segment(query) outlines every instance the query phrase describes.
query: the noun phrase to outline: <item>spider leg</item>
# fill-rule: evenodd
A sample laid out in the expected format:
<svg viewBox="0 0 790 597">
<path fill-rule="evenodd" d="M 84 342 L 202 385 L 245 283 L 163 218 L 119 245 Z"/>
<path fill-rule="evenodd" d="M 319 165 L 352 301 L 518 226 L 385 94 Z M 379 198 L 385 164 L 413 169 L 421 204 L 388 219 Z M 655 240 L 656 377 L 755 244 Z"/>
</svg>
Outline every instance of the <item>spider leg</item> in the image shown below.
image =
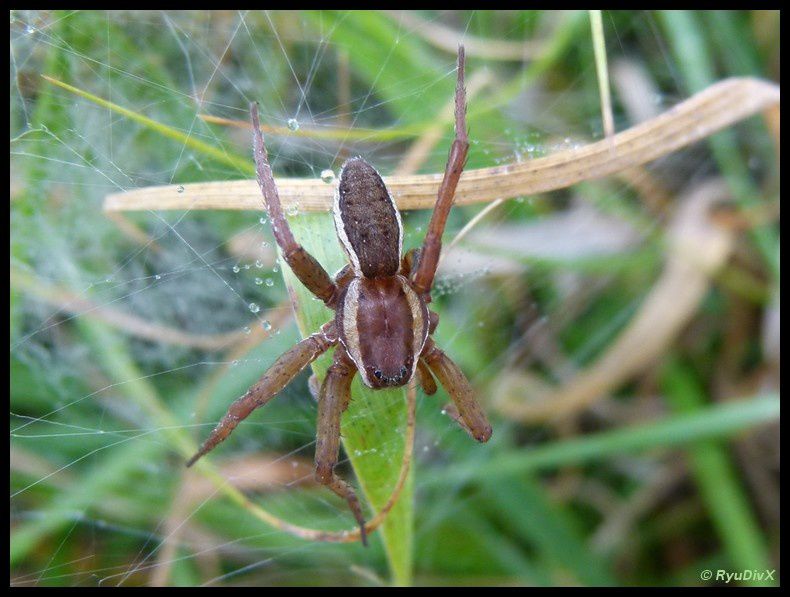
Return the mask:
<svg viewBox="0 0 790 597">
<path fill-rule="evenodd" d="M 469 427 L 459 413 L 458 409 L 454 403 L 450 403 L 445 405 L 442 412 L 452 419 L 454 421 L 471 437 L 475 439 L 472 429 Z"/>
<path fill-rule="evenodd" d="M 416 265 L 419 262 L 420 248 L 412 248 L 404 255 L 401 261 L 401 268 L 399 273 L 409 278 Z"/>
<path fill-rule="evenodd" d="M 438 313 L 429 310 L 429 334 L 433 334 L 438 326 L 439 321 L 439 317 Z"/>
<path fill-rule="evenodd" d="M 438 192 L 437 200 L 425 238 L 417 266 L 412 278 L 414 287 L 419 294 L 428 295 L 432 286 L 441 250 L 441 239 L 449 213 L 454 201 L 456 188 L 465 164 L 469 146 L 466 124 L 466 95 L 464 85 L 464 70 L 465 58 L 463 45 L 458 48 L 457 82 L 455 96 L 455 138 L 451 147 L 443 179 Z"/>
<path fill-rule="evenodd" d="M 334 328 L 334 322 L 323 326 L 322 330 L 304 339 L 280 356 L 255 384 L 241 397 L 231 404 L 227 412 L 195 455 L 190 458 L 186 465 L 188 467 L 227 438 L 239 423 L 252 413 L 256 409 L 266 404 L 278 393 L 302 370 L 337 342 L 337 335 Z"/>
<path fill-rule="evenodd" d="M 459 367 L 440 349 L 429 339 L 421 356 L 452 399 L 453 405 L 457 411 L 458 418 L 452 416 L 457 412 L 453 409 L 448 409 L 449 415 L 462 423 L 462 427 L 478 442 L 486 442 L 491 437 L 492 429 L 483 410 L 475 399 L 471 385 Z"/>
<path fill-rule="evenodd" d="M 318 407 L 317 438 L 315 457 L 315 476 L 317 481 L 326 486 L 339 496 L 346 500 L 359 525 L 362 544 L 367 546 L 365 523 L 360 503 L 351 485 L 338 477 L 334 471 L 338 458 L 340 443 L 340 428 L 341 416 L 348 406 L 351 397 L 350 388 L 356 369 L 353 362 L 340 347 L 335 353 L 334 361 L 328 372 L 321 388 Z"/>
<path fill-rule="evenodd" d="M 258 183 L 261 189 L 272 224 L 272 228 L 276 241 L 280 247 L 284 258 L 302 284 L 328 306 L 334 308 L 336 300 L 336 287 L 329 275 L 316 259 L 307 252 L 295 239 L 283 213 L 278 191 L 274 180 L 260 126 L 257 103 L 253 102 L 250 106 L 251 117 L 253 125 L 254 153 Z"/>
<path fill-rule="evenodd" d="M 417 365 L 416 373 L 417 373 L 418 380 L 422 388 L 426 395 L 432 395 L 436 393 L 437 387 L 435 380 L 428 367 L 422 359 L 419 359 Z"/>
</svg>

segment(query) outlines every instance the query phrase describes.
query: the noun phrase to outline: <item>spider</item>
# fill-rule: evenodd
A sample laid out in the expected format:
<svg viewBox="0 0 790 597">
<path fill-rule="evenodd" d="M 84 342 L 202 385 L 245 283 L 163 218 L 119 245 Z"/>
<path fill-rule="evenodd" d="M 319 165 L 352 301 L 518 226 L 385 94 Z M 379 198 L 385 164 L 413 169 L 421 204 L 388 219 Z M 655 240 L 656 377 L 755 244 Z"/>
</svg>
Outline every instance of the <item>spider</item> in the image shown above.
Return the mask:
<svg viewBox="0 0 790 597">
<path fill-rule="evenodd" d="M 335 347 L 334 358 L 318 395 L 317 439 L 315 457 L 315 479 L 346 500 L 360 528 L 361 541 L 367 546 L 365 522 L 359 501 L 352 487 L 334 472 L 339 452 L 341 416 L 349 404 L 351 382 L 357 372 L 366 386 L 375 389 L 403 386 L 416 375 L 426 394 L 436 393 L 436 377 L 454 402 L 447 411 L 477 442 L 487 442 L 493 431 L 462 370 L 429 338 L 438 325 L 439 316 L 427 308 L 441 249 L 441 238 L 469 148 L 465 119 L 464 50 L 461 45 L 458 52 L 455 98 L 455 133 L 433 214 L 421 249 L 411 249 L 401 260 L 403 231 L 400 214 L 379 173 L 361 157 L 349 158 L 342 167 L 336 190 L 333 209 L 336 232 L 350 262 L 331 278 L 319 263 L 296 242 L 283 213 L 260 127 L 256 102 L 250 104 L 257 178 L 266 204 L 275 238 L 284 258 L 302 284 L 336 313 L 333 319 L 279 357 L 255 385 L 234 402 L 196 454 L 187 462 L 188 467 L 219 444 L 254 410 L 266 404 L 300 372 L 331 347 Z"/>
</svg>

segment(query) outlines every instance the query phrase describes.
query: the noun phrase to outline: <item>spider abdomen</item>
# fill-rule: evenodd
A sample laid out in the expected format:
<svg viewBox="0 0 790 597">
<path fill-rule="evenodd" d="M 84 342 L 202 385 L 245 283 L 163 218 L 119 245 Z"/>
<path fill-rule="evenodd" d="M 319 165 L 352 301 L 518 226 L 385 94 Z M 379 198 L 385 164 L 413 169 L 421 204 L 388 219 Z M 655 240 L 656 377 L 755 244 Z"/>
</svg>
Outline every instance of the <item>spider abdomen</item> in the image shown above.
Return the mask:
<svg viewBox="0 0 790 597">
<path fill-rule="evenodd" d="M 336 192 L 334 207 L 335 224 L 338 235 L 356 273 L 369 278 L 394 275 L 399 271 L 403 233 L 400 215 L 388 190 L 377 170 L 360 156 L 346 161 L 342 167 Z"/>
<path fill-rule="evenodd" d="M 349 284 L 337 316 L 341 342 L 356 365 L 365 384 L 372 388 L 394 387 L 401 386 L 408 382 L 414 374 L 418 358 L 428 336 L 428 315 L 427 304 L 414 292 L 405 276 L 398 275 L 378 278 L 357 277 Z"/>
</svg>

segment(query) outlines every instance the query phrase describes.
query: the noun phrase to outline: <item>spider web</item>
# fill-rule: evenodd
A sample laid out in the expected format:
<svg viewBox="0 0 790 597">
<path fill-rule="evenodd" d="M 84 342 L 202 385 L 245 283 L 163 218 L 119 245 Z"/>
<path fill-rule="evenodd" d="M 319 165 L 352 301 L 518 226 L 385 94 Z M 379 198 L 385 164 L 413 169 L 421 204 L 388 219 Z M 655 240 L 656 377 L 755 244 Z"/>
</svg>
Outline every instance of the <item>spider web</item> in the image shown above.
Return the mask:
<svg viewBox="0 0 790 597">
<path fill-rule="evenodd" d="M 396 171 L 419 138 L 408 131 L 437 117 L 450 101 L 455 72 L 453 52 L 436 47 L 425 28 L 523 41 L 538 27 L 556 28 L 567 15 L 506 15 L 500 20 L 475 13 L 398 14 L 282 12 L 11 12 L 11 467 L 12 585 L 144 585 L 377 584 L 388 578 L 386 554 L 376 540 L 371 548 L 300 541 L 253 519 L 198 473 L 185 471 L 177 442 L 203 440 L 225 410 L 298 336 L 265 212 L 226 211 L 132 212 L 110 217 L 101 210 L 105 195 L 146 186 L 240 179 L 252 176 L 43 80 L 46 74 L 252 163 L 248 129 L 207 122 L 203 115 L 245 122 L 250 101 L 259 100 L 262 123 L 285 131 L 266 136 L 272 165 L 277 176 L 319 177 L 360 153 L 385 174 Z M 478 387 L 487 387 L 501 370 L 518 362 L 557 382 L 595 355 L 632 314 L 645 295 L 637 289 L 622 297 L 609 326 L 573 345 L 564 362 L 551 362 L 548 340 L 607 287 L 612 278 L 544 264 L 561 258 L 571 262 L 587 254 L 617 255 L 639 246 L 657 225 L 607 212 L 604 200 L 591 207 L 571 191 L 509 200 L 487 215 L 443 261 L 437 281 L 436 304 L 442 318 L 437 339 Z M 316 409 L 304 372 L 267 406 L 250 417 L 210 457 L 220 473 L 273 514 L 317 528 L 353 528 L 346 506 L 311 481 Z M 470 167 L 492 166 L 549 154 L 601 136 L 593 64 L 558 83 L 545 78 L 520 90 L 482 129 L 472 122 Z M 431 579 L 483 574 L 471 564 L 443 562 L 434 538 L 447 530 L 475 499 L 460 480 L 438 489 L 426 480 L 453 462 L 486 463 L 491 453 L 471 442 L 441 410 L 441 400 L 419 395 L 415 456 L 415 498 L 418 569 Z M 523 63 L 478 56 L 469 48 L 470 107 L 524 67 Z M 417 161 L 417 172 L 441 172 L 452 137 L 450 125 Z M 428 210 L 406 213 L 404 249 L 419 245 L 430 215 Z M 448 243 L 484 206 L 454 209 L 445 238 Z M 689 151 L 682 166 L 691 176 L 703 173 L 710 163 L 705 152 Z M 626 38 L 638 26 L 634 18 L 617 22 L 615 30 Z M 527 427 L 521 441 L 538 442 L 545 432 Z M 496 428 L 511 428 L 482 398 Z M 676 100 L 656 94 L 648 112 Z M 626 58 L 627 48 L 612 40 L 613 57 Z M 369 129 L 399 132 L 395 136 L 354 134 Z M 349 130 L 333 139 L 304 133 Z M 613 182 L 607 191 L 627 195 L 624 184 Z M 354 480 L 343 454 L 340 475 Z M 618 129 L 629 125 L 629 117 L 618 111 Z M 372 448 L 401 457 L 392 445 Z M 494 252 L 491 235 L 505 242 Z"/>
</svg>

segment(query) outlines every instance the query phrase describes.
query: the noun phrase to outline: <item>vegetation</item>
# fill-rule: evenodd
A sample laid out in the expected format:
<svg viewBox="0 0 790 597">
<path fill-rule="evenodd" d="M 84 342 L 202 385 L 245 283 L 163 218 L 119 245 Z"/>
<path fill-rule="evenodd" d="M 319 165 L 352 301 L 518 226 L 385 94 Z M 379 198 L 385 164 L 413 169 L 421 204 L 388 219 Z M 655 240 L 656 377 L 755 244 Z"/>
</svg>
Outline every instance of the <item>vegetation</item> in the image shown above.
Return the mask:
<svg viewBox="0 0 790 597">
<path fill-rule="evenodd" d="M 603 12 L 596 53 L 588 12 L 512 11 L 382 13 L 376 12 L 11 12 L 11 308 L 11 583 L 17 585 L 288 585 L 292 584 L 723 585 L 715 571 L 761 573 L 728 584 L 778 584 L 779 532 L 779 281 L 779 12 Z M 699 113 L 673 132 L 659 120 L 650 141 L 698 133 L 705 140 L 666 150 L 658 160 L 584 172 L 573 186 L 453 208 L 433 307 L 442 317 L 436 337 L 472 380 L 495 429 L 489 444 L 477 445 L 441 411 L 447 395 L 418 395 L 414 446 L 408 443 L 407 391 L 372 393 L 355 382 L 352 406 L 344 418 L 344 476 L 362 488 L 370 518 L 393 496 L 399 498 L 366 550 L 357 543 L 318 542 L 286 525 L 336 532 L 355 528 L 345 504 L 311 481 L 316 409 L 305 373 L 192 471 L 182 465 L 233 401 L 288 347 L 328 318 L 278 261 L 265 212 L 240 209 L 105 210 L 107 195 L 158 185 L 174 185 L 180 202 L 203 201 L 195 183 L 253 178 L 247 106 L 258 99 L 276 177 L 324 179 L 331 199 L 331 176 L 348 156 L 363 154 L 387 177 L 441 172 L 451 143 L 455 48 L 460 39 L 466 44 L 471 150 L 467 170 L 528 163 L 604 141 L 600 86 L 610 86 L 615 133 L 649 120 L 729 77 L 750 77 L 732 85 L 758 85 L 752 118 L 736 100 Z M 345 262 L 329 214 L 284 197 L 296 236 L 333 273 Z M 430 215 L 429 204 L 404 213 L 405 249 L 420 245 Z M 412 454 L 410 473 L 395 492 L 407 454 Z"/>
</svg>

